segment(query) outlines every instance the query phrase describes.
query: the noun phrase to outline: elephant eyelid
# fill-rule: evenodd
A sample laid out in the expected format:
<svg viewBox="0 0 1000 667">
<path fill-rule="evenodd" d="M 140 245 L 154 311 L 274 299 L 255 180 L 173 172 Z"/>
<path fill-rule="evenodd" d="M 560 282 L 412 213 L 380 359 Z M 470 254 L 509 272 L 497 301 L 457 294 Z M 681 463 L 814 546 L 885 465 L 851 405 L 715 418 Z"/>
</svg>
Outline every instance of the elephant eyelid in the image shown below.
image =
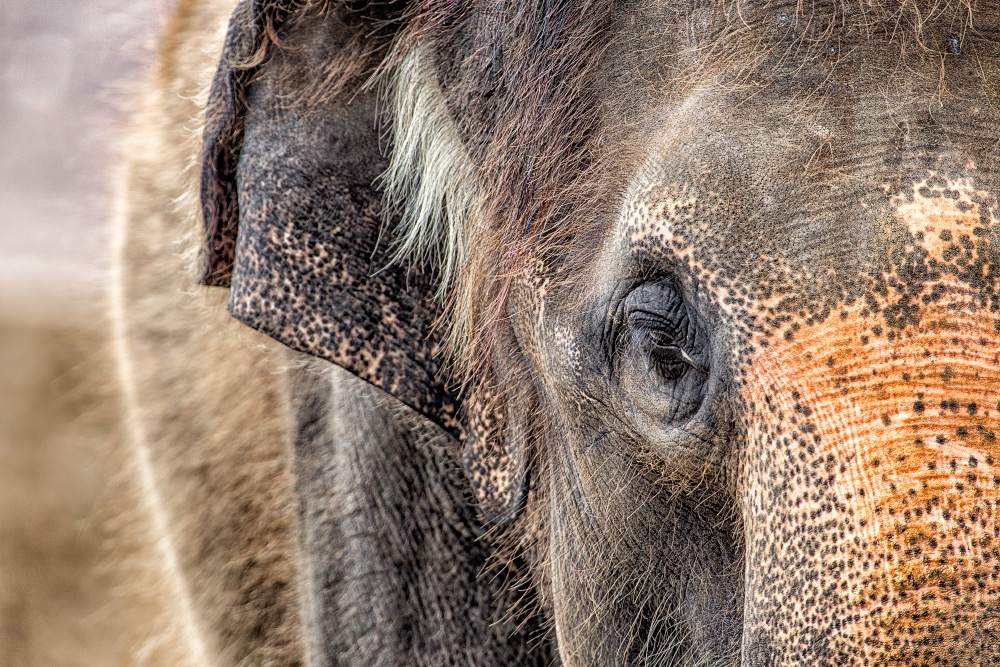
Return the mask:
<svg viewBox="0 0 1000 667">
<path fill-rule="evenodd" d="M 670 380 L 678 379 L 676 372 L 678 364 L 693 369 L 706 376 L 710 373 L 707 367 L 695 359 L 688 349 L 695 336 L 685 303 L 678 290 L 668 280 L 645 281 L 632 286 L 620 298 L 615 314 L 609 321 L 610 329 L 607 334 L 609 357 L 614 368 L 621 360 L 634 355 L 639 355 L 655 368 L 662 371 L 661 375 Z"/>
<path fill-rule="evenodd" d="M 692 336 L 691 323 L 684 304 L 679 294 L 671 289 L 669 300 L 656 299 L 657 304 L 663 303 L 664 309 L 651 310 L 646 306 L 648 300 L 635 305 L 627 314 L 628 327 L 632 330 L 634 344 L 647 348 L 652 357 L 667 354 L 675 360 L 707 376 L 709 373 L 708 368 L 694 359 L 687 349 Z M 645 336 L 650 342 L 640 343 L 636 336 Z"/>
<path fill-rule="evenodd" d="M 636 310 L 629 313 L 628 320 L 630 327 L 645 329 L 652 337 L 668 339 L 679 346 L 683 346 L 687 337 L 683 322 L 676 322 L 669 318 L 659 314 L 641 310 Z"/>
<path fill-rule="evenodd" d="M 709 374 L 708 368 L 693 358 L 685 348 L 681 341 L 670 332 L 669 328 L 663 328 L 642 323 L 632 323 L 635 333 L 650 338 L 653 353 L 658 352 L 662 353 L 667 352 L 676 356 L 678 360 L 697 371 L 705 375 Z"/>
<path fill-rule="evenodd" d="M 678 352 L 684 362 L 695 370 L 707 376 L 709 372 L 708 368 L 704 366 L 695 360 L 682 348 L 678 348 Z"/>
<path fill-rule="evenodd" d="M 670 308 L 663 311 L 652 311 L 641 307 L 632 309 L 627 315 L 628 327 L 635 330 L 641 330 L 658 345 L 675 345 L 679 348 L 684 349 L 688 347 L 690 342 L 693 337 L 690 328 L 691 323 L 682 302 L 670 304 Z"/>
</svg>

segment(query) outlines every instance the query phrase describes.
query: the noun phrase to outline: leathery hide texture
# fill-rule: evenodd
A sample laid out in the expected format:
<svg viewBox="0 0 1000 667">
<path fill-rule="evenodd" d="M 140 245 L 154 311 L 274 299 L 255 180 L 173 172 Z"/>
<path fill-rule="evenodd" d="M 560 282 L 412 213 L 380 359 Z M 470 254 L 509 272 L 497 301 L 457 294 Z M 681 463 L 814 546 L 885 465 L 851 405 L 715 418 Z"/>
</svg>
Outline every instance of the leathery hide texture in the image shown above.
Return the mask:
<svg viewBox="0 0 1000 667">
<path fill-rule="evenodd" d="M 1000 665 L 1000 259 L 1000 8 L 980 0 L 805 0 L 642 2 L 538 2 L 300 3 L 247 1 L 237 6 L 209 102 L 201 186 L 207 234 L 203 283 L 229 286 L 232 315 L 317 362 L 297 377 L 312 410 L 332 361 L 432 421 L 444 444 L 430 458 L 449 493 L 430 504 L 460 536 L 444 552 L 468 555 L 446 587 L 485 586 L 449 609 L 470 608 L 491 654 L 577 665 Z M 341 531 L 323 498 L 330 478 L 314 474 L 332 443 L 318 440 L 308 419 L 299 431 L 301 524 L 306 530 Z M 322 631 L 337 605 L 320 580 L 335 568 L 318 537 L 309 543 L 311 609 Z M 491 602 L 512 643 L 505 647 L 485 618 Z M 416 599 L 430 601 L 434 577 L 418 578 Z M 421 499 L 419 480 L 388 472 Z M 429 461 L 401 454 L 400 467 Z"/>
</svg>

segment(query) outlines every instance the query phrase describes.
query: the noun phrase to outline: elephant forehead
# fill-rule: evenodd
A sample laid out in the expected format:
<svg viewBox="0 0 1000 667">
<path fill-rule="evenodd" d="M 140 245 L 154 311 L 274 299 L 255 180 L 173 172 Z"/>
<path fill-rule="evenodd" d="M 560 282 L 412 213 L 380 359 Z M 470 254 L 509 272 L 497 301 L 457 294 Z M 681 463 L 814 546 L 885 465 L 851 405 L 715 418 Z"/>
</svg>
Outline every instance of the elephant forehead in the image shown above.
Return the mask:
<svg viewBox="0 0 1000 667">
<path fill-rule="evenodd" d="M 661 265 L 691 283 L 700 298 L 709 299 L 745 339 L 765 348 L 777 340 L 791 340 L 799 329 L 854 312 L 867 323 L 867 336 L 919 326 L 930 304 L 938 303 L 947 294 L 948 312 L 961 319 L 963 312 L 985 311 L 991 319 L 1000 309 L 1000 268 L 996 248 L 1000 209 L 995 194 L 978 183 L 973 164 L 957 177 L 929 170 L 910 178 L 904 186 L 878 185 L 860 190 L 847 183 L 841 195 L 830 189 L 820 201 L 812 200 L 805 188 L 794 193 L 788 184 L 764 185 L 747 197 L 756 201 L 752 211 L 732 206 L 733 194 L 706 182 L 667 183 L 648 177 L 638 179 L 622 210 L 619 240 L 639 265 Z M 777 199 L 794 202 L 794 207 L 773 206 Z"/>
<path fill-rule="evenodd" d="M 846 443 L 866 443 L 868 459 L 887 460 L 908 451 L 919 455 L 901 468 L 930 477 L 939 463 L 943 472 L 956 461 L 990 461 L 999 452 L 991 425 L 1000 415 L 999 307 L 992 299 L 996 268 L 988 242 L 980 240 L 998 223 L 996 201 L 964 182 L 931 177 L 915 185 L 910 193 L 893 198 L 895 217 L 911 234 L 910 254 L 923 258 L 931 269 L 916 287 L 905 283 L 900 275 L 904 260 L 888 264 L 889 272 L 883 276 L 885 289 L 869 292 L 877 296 L 846 304 L 827 320 L 785 329 L 786 336 L 760 340 L 745 382 L 753 402 L 796 422 L 808 401 L 816 431 L 836 434 Z M 881 311 L 893 308 L 906 298 L 918 314 L 887 318 Z M 863 467 L 871 462 L 854 459 L 858 451 L 840 454 Z M 872 484 L 891 487 L 893 480 L 883 475 Z M 858 481 L 847 471 L 848 487 Z M 906 427 L 890 431 L 889 427 L 901 424 Z"/>
<path fill-rule="evenodd" d="M 950 179 L 933 174 L 915 183 L 910 190 L 893 197 L 891 201 L 895 216 L 923 246 L 931 257 L 941 262 L 948 262 L 951 256 L 973 248 L 976 240 L 984 237 L 997 220 L 997 204 L 987 191 L 976 189 L 971 178 Z"/>
</svg>

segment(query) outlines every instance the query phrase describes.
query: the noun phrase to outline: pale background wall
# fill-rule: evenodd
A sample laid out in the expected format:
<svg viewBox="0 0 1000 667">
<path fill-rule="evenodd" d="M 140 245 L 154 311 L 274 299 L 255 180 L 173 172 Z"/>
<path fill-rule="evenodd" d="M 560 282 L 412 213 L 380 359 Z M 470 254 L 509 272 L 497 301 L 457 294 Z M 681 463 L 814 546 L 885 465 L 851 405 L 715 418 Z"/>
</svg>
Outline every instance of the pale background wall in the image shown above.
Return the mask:
<svg viewBox="0 0 1000 667">
<path fill-rule="evenodd" d="M 155 602 L 144 607 L 133 593 L 142 577 L 122 569 L 129 558 L 140 571 L 149 558 L 127 542 L 107 519 L 106 507 L 115 494 L 108 452 L 118 437 L 118 413 L 104 323 L 102 297 L 110 255 L 109 224 L 118 141 L 154 53 L 155 37 L 167 14 L 170 0 L 0 0 L 0 667 L 118 667 L 156 663 L 157 648 L 132 630 L 157 613 Z"/>
<path fill-rule="evenodd" d="M 45 300 L 58 300 L 60 305 L 76 305 L 92 297 L 99 286 L 98 270 L 107 263 L 108 200 L 117 138 L 154 49 L 156 33 L 168 10 L 169 0 L 4 0 L 0 5 L 0 308 L 42 308 Z"/>
</svg>

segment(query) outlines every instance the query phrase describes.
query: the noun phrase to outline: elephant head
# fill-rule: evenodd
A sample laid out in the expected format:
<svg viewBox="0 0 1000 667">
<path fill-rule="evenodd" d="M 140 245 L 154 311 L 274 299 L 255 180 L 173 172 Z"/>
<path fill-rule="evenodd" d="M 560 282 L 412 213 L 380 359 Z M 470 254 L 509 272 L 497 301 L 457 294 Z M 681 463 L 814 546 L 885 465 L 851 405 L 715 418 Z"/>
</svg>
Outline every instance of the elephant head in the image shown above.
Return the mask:
<svg viewBox="0 0 1000 667">
<path fill-rule="evenodd" d="M 460 438 L 466 470 L 484 516 L 496 523 L 498 555 L 527 558 L 534 588 L 564 664 L 974 665 L 1000 662 L 1000 92 L 1000 9 L 991 3 L 956 0 L 582 2 L 471 2 L 306 8 L 257 1 L 240 5 L 213 93 L 202 184 L 209 235 L 207 280 L 232 286 L 230 309 L 237 317 L 299 350 L 332 360 L 399 397 Z M 383 87 L 389 161 L 380 159 L 374 95 L 362 82 L 373 72 Z"/>
</svg>

